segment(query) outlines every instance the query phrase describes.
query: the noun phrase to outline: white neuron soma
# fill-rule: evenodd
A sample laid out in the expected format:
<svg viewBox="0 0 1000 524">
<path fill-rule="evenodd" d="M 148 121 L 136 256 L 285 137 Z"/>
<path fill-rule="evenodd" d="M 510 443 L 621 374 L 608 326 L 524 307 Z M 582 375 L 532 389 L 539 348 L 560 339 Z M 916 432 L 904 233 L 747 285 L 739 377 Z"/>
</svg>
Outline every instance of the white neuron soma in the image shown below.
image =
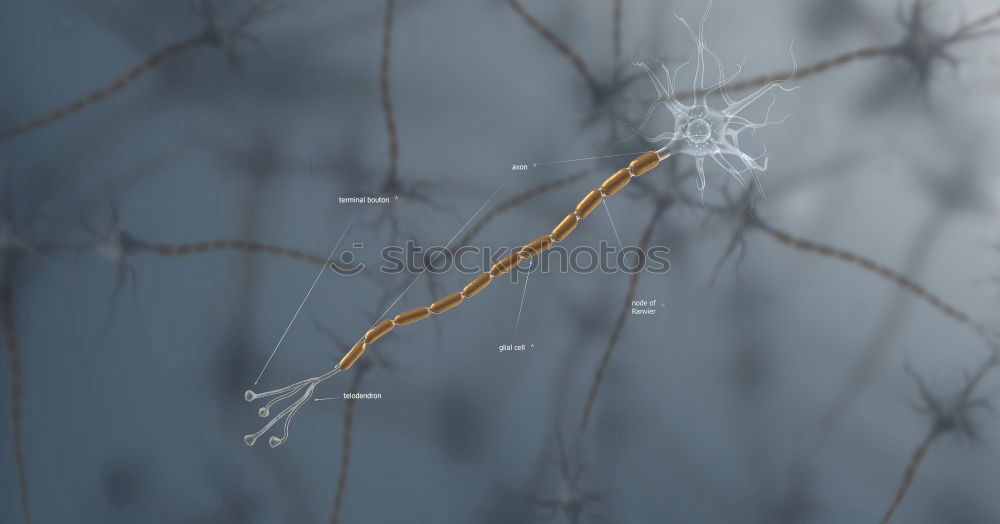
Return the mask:
<svg viewBox="0 0 1000 524">
<path fill-rule="evenodd" d="M 675 89 L 678 72 L 692 60 L 676 68 L 672 74 L 664 63 L 660 63 L 664 73 L 662 81 L 646 63 L 637 63 L 650 77 L 658 93 L 658 98 L 649 109 L 639 127 L 640 136 L 651 142 L 669 141 L 663 149 L 694 156 L 698 175 L 698 190 L 703 190 L 706 184 L 705 159 L 710 158 L 749 191 L 753 182 L 760 186 L 757 173 L 767 170 L 767 152 L 754 157 L 747 154 L 740 148 L 740 134 L 747 129 L 754 130 L 785 121 L 768 121 L 774 99 L 768 108 L 763 122 L 755 123 L 740 114 L 765 94 L 776 88 L 786 91 L 795 89 L 786 85 L 787 80 L 769 82 L 744 98 L 734 101 L 726 91 L 726 85 L 740 74 L 740 66 L 731 76 L 726 76 L 721 59 L 706 46 L 704 35 L 704 27 L 711 6 L 710 2 L 696 32 L 682 17 L 675 15 L 696 42 L 697 49 L 693 88 L 689 93 L 678 94 Z M 641 134 L 641 130 L 647 125 L 659 106 L 665 106 L 674 117 L 675 130 L 650 137 Z M 706 86 L 707 58 L 714 62 L 718 70 L 718 81 Z M 716 96 L 720 97 L 724 105 L 720 110 L 710 106 L 707 100 Z M 689 95 L 693 98 L 691 105 L 684 104 L 678 97 Z"/>
</svg>

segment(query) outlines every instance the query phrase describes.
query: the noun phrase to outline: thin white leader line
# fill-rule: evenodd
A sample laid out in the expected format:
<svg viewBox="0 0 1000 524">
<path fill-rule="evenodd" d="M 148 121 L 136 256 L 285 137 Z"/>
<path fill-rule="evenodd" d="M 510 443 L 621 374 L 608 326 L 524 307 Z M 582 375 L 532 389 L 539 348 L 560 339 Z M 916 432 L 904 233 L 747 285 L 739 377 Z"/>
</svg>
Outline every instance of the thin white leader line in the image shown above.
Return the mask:
<svg viewBox="0 0 1000 524">
<path fill-rule="evenodd" d="M 323 398 L 316 398 L 313 400 L 317 402 L 319 401 L 334 400 L 338 400 L 342 398 L 343 397 L 325 397 Z"/>
<path fill-rule="evenodd" d="M 525 279 L 524 288 L 518 312 L 517 320 L 515 326 L 514 334 L 516 335 L 517 333 L 523 307 L 529 280 L 530 275 L 530 271 L 525 273 Z"/>
<path fill-rule="evenodd" d="M 565 163 L 581 161 L 601 159 L 607 158 L 611 158 L 623 156 L 634 155 L 642 153 L 643 151 L 631 153 L 626 153 L 611 155 L 591 157 L 573 159 L 556 161 L 542 162 L 534 162 L 533 165 L 548 165 Z"/>
<path fill-rule="evenodd" d="M 621 250 L 624 251 L 624 248 L 621 240 L 616 228 L 608 207 L 605 200 L 602 200 L 602 202 L 606 211 L 613 230 Z"/>
<path fill-rule="evenodd" d="M 447 243 L 444 250 L 447 251 L 450 247 L 452 243 L 479 214 L 500 191 L 512 178 L 509 174 L 506 179 L 491 195 L 484 203 L 468 220 L 455 234 Z M 430 260 L 417 276 L 389 306 L 377 320 L 373 323 L 372 327 L 378 324 L 386 315 L 403 297 L 408 291 L 423 275 L 427 271 L 427 267 L 434 261 Z"/>
<path fill-rule="evenodd" d="M 331 262 L 344 237 L 349 229 L 353 221 L 352 217 L 337 241 L 326 261 L 320 270 L 294 314 L 286 328 L 279 339 L 254 383 L 255 387 L 256 386 L 266 370 L 296 319 L 326 268 Z"/>
</svg>

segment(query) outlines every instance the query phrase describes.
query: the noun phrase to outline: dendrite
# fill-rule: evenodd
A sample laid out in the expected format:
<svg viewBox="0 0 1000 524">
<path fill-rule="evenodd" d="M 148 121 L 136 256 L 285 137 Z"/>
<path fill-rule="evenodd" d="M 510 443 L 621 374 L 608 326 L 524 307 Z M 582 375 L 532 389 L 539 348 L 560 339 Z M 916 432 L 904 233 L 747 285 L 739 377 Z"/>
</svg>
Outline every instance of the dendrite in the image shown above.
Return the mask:
<svg viewBox="0 0 1000 524">
<path fill-rule="evenodd" d="M 0 129 L 0 141 L 7 140 L 65 118 L 81 110 L 98 103 L 119 92 L 162 64 L 168 59 L 202 45 L 224 49 L 232 65 L 239 68 L 239 61 L 235 49 L 235 43 L 240 40 L 248 40 L 259 43 L 257 39 L 247 31 L 247 27 L 271 11 L 274 0 L 259 0 L 253 4 L 231 24 L 223 26 L 218 24 L 211 0 L 202 0 L 198 3 L 192 3 L 194 12 L 205 19 L 205 26 L 202 31 L 191 37 L 171 42 L 148 56 L 142 62 L 111 82 L 51 112 L 5 129 Z"/>
<path fill-rule="evenodd" d="M 658 94 L 657 100 L 652 104 L 638 128 L 640 132 L 649 122 L 658 106 L 665 106 L 670 112 L 674 121 L 674 130 L 651 137 L 642 136 L 651 142 L 668 141 L 666 148 L 679 153 L 685 153 L 694 156 L 699 177 L 697 188 L 702 191 L 706 184 L 704 163 L 707 156 L 748 190 L 754 185 L 761 188 L 757 173 L 767 170 L 767 154 L 752 157 L 742 151 L 739 142 L 740 134 L 747 129 L 756 130 L 781 121 L 769 121 L 770 106 L 762 123 L 755 123 L 739 115 L 763 95 L 776 88 L 788 91 L 794 89 L 785 85 L 788 80 L 769 82 L 745 98 L 734 100 L 728 96 L 727 84 L 739 74 L 740 70 L 727 77 L 721 59 L 707 47 L 704 37 L 704 28 L 711 5 L 710 1 L 696 31 L 682 18 L 677 16 L 697 45 L 692 101 L 691 106 L 680 102 L 675 93 L 677 69 L 672 74 L 662 61 L 663 81 L 644 63 L 637 63 L 649 76 Z M 706 86 L 707 58 L 713 60 L 718 68 L 718 82 Z M 726 107 L 717 109 L 708 105 L 708 96 L 720 95 Z M 735 157 L 744 166 L 738 169 L 727 157 Z"/>
<path fill-rule="evenodd" d="M 774 239 L 780 243 L 798 250 L 836 259 L 855 265 L 880 277 L 902 288 L 925 301 L 934 308 L 948 317 L 964 325 L 976 327 L 969 315 L 946 302 L 920 284 L 866 257 L 838 248 L 814 242 L 806 239 L 795 237 L 786 232 L 765 223 L 755 216 L 752 223 L 759 229 L 767 233 Z"/>
<path fill-rule="evenodd" d="M 380 101 L 386 128 L 388 143 L 387 149 L 388 161 L 388 172 L 384 183 L 380 185 L 376 196 L 386 196 L 395 200 L 390 205 L 386 206 L 372 225 L 378 227 L 388 223 L 391 238 L 395 239 L 400 236 L 401 218 L 396 207 L 402 202 L 411 202 L 421 204 L 438 211 L 453 211 L 449 206 L 436 202 L 432 196 L 436 191 L 438 183 L 424 180 L 409 180 L 404 183 L 399 176 L 399 134 L 391 91 L 391 81 L 392 35 L 397 5 L 396 0 L 386 0 L 383 24 L 382 46 L 379 73 Z"/>
<path fill-rule="evenodd" d="M 604 376 L 624 328 L 632 302 L 635 298 L 639 279 L 641 273 L 637 272 L 630 275 L 628 290 L 625 296 L 623 305 L 611 334 L 604 352 L 595 373 L 594 378 L 588 393 L 581 417 L 578 436 L 578 441 L 587 430 L 592 410 Z M 651 241 L 652 235 L 659 220 L 667 206 L 657 206 L 642 235 L 639 246 L 640 252 L 644 253 Z"/>
<path fill-rule="evenodd" d="M 507 0 L 510 7 L 527 25 L 561 54 L 568 59 L 585 84 L 588 96 L 587 107 L 582 124 L 587 126 L 602 122 L 609 124 L 611 142 L 620 143 L 618 124 L 622 119 L 620 111 L 622 93 L 635 81 L 640 78 L 641 74 L 625 74 L 618 65 L 621 49 L 621 36 L 622 8 L 621 1 L 616 1 L 612 8 L 613 40 L 612 44 L 615 61 L 613 71 L 608 80 L 599 80 L 581 56 L 562 40 L 548 27 L 529 13 L 518 0 Z"/>
<path fill-rule="evenodd" d="M 616 61 L 621 57 L 621 40 L 622 33 L 621 29 L 623 16 L 623 0 L 614 0 L 613 3 L 612 15 L 613 33 L 612 37 L 613 47 L 613 55 Z"/>
<path fill-rule="evenodd" d="M 216 239 L 216 240 L 175 244 L 141 242 L 141 247 L 148 251 L 164 257 L 179 257 L 216 252 L 230 251 L 267 254 L 321 266 L 326 263 L 325 257 L 293 248 L 254 241 Z M 353 273 L 358 267 L 343 264 L 336 261 L 330 263 L 331 268 L 341 272 Z M 135 242 L 139 240 L 131 239 Z"/>
<path fill-rule="evenodd" d="M 735 269 L 738 274 L 746 255 L 747 245 L 746 238 L 747 234 L 756 223 L 752 197 L 752 193 L 748 191 L 741 191 L 738 197 L 734 197 L 727 191 L 723 191 L 725 202 L 721 205 L 706 206 L 703 202 L 702 207 L 707 207 L 713 212 L 706 217 L 706 223 L 713 218 L 720 217 L 731 228 L 729 239 L 723 252 L 716 263 L 709 281 L 711 285 L 715 283 L 723 266 L 731 257 L 736 256 Z"/>
<path fill-rule="evenodd" d="M 23 516 L 25 523 L 30 522 L 30 515 L 23 445 L 23 375 L 20 346 L 17 330 L 17 322 L 15 314 L 14 289 L 14 274 L 16 263 L 16 255 L 5 255 L 3 261 L 7 266 L 0 278 L 0 318 L 4 332 L 4 339 L 10 368 L 11 382 L 11 393 L 13 457 L 16 469 Z"/>
<path fill-rule="evenodd" d="M 32 267 L 25 262 L 37 257 L 48 255 L 67 246 L 60 244 L 39 241 L 35 237 L 35 224 L 41 217 L 39 202 L 31 192 L 20 194 L 16 193 L 14 174 L 4 173 L 6 177 L 0 201 L 4 206 L 0 213 L 0 328 L 3 332 L 3 345 L 7 356 L 10 378 L 10 423 L 12 455 L 23 519 L 26 524 L 31 521 L 24 444 L 24 365 L 17 309 L 17 289 L 23 286 Z M 31 202 L 32 206 L 23 206 L 24 202 Z"/>
<path fill-rule="evenodd" d="M 924 18 L 930 1 L 916 0 L 907 15 L 900 7 L 899 20 L 904 27 L 905 33 L 899 41 L 890 45 L 864 47 L 843 53 L 802 68 L 784 72 L 763 75 L 728 85 L 727 90 L 732 92 L 766 85 L 775 82 L 786 82 L 811 77 L 854 62 L 882 57 L 901 57 L 909 63 L 918 82 L 924 87 L 937 63 L 943 60 L 954 67 L 958 65 L 958 59 L 948 50 L 952 45 L 989 35 L 995 31 L 983 29 L 1000 18 L 1000 10 L 992 11 L 958 27 L 950 33 L 943 33 L 930 27 Z M 695 88 L 693 90 L 675 93 L 678 98 L 708 94 L 710 88 Z"/>
<path fill-rule="evenodd" d="M 386 0 L 386 6 L 383 24 L 383 43 L 380 67 L 380 98 L 388 134 L 389 180 L 396 178 L 399 152 L 398 135 L 390 90 L 391 58 L 391 38 L 396 4 L 396 0 Z"/>
<path fill-rule="evenodd" d="M 989 355 L 974 372 L 965 374 L 965 385 L 951 399 L 943 399 L 935 396 L 931 393 L 924 380 L 907 365 L 906 370 L 916 381 L 922 402 L 916 406 L 918 412 L 930 418 L 930 426 L 925 437 L 912 452 L 890 505 L 880 520 L 880 524 L 887 524 L 904 499 L 915 479 L 917 471 L 931 445 L 941 436 L 947 433 L 955 433 L 959 436 L 975 441 L 979 441 L 979 435 L 971 416 L 973 410 L 992 409 L 987 398 L 975 394 L 988 373 L 1000 365 L 1000 347 L 997 340 L 992 339 L 989 335 L 980 331 L 986 339 L 990 351 Z"/>
<path fill-rule="evenodd" d="M 733 235 L 725 253 L 716 266 L 715 273 L 727 258 L 735 254 L 742 260 L 745 244 L 745 235 L 748 231 L 755 230 L 765 233 L 780 244 L 799 251 L 833 259 L 858 267 L 900 288 L 925 302 L 941 314 L 963 325 L 976 330 L 981 329 L 968 313 L 951 304 L 921 284 L 901 273 L 860 254 L 841 248 L 832 246 L 794 235 L 765 221 L 755 212 L 745 193 L 739 201 L 728 198 L 726 205 L 709 205 L 709 209 L 715 213 L 730 218 L 736 218 Z"/>
<path fill-rule="evenodd" d="M 519 0 L 507 0 L 508 4 L 512 9 L 525 23 L 539 34 L 544 39 L 548 42 L 570 61 L 575 70 L 580 74 L 589 86 L 596 86 L 597 83 L 589 68 L 581 57 L 547 27 L 526 11 Z"/>
<path fill-rule="evenodd" d="M 554 493 L 548 496 L 542 496 L 530 493 L 524 495 L 531 504 L 545 511 L 553 518 L 561 514 L 565 516 L 567 521 L 574 524 L 580 522 L 582 517 L 596 515 L 590 508 L 603 502 L 605 497 L 600 491 L 583 489 L 581 485 L 588 468 L 581 460 L 570 456 L 558 427 L 557 421 L 554 439 L 556 447 L 557 456 L 553 462 L 559 472 L 558 486 Z"/>
<path fill-rule="evenodd" d="M 126 283 L 131 283 L 130 289 L 134 303 L 138 303 L 136 296 L 137 274 L 130 258 L 143 246 L 142 242 L 129 234 L 121 226 L 118 210 L 112 205 L 110 215 L 110 225 L 106 228 L 97 228 L 88 223 L 84 218 L 81 227 L 93 237 L 93 241 L 82 246 L 84 250 L 91 251 L 111 262 L 115 268 L 115 283 L 112 291 L 111 308 L 106 324 L 105 329 L 109 328 L 121 292 L 125 289 Z"/>
<path fill-rule="evenodd" d="M 137 304 L 136 291 L 138 277 L 133 258 L 138 255 L 149 254 L 167 258 L 192 256 L 218 252 L 238 252 L 270 255 L 314 265 L 323 266 L 328 260 L 324 257 L 297 249 L 263 242 L 223 239 L 175 244 L 151 242 L 138 237 L 122 227 L 117 209 L 112 206 L 110 224 L 105 228 L 94 227 L 84 218 L 80 225 L 93 239 L 86 242 L 43 245 L 36 247 L 44 253 L 74 250 L 94 253 L 112 263 L 115 268 L 115 282 L 112 294 L 112 313 L 122 291 L 129 285 L 133 301 Z M 328 266 L 342 274 L 353 274 L 359 272 L 356 265 L 332 261 Z M 105 328 L 109 328 L 114 316 L 109 316 Z"/>
<path fill-rule="evenodd" d="M 931 0 L 914 0 L 907 14 L 900 6 L 899 19 L 905 30 L 903 38 L 896 44 L 886 49 L 889 54 L 900 57 L 906 62 L 917 84 L 922 88 L 926 88 L 933 73 L 940 63 L 945 63 L 956 70 L 959 64 L 958 58 L 949 50 L 953 45 L 986 36 L 994 31 L 981 28 L 996 19 L 1000 11 L 993 12 L 949 32 L 941 32 L 929 24 Z"/>
</svg>

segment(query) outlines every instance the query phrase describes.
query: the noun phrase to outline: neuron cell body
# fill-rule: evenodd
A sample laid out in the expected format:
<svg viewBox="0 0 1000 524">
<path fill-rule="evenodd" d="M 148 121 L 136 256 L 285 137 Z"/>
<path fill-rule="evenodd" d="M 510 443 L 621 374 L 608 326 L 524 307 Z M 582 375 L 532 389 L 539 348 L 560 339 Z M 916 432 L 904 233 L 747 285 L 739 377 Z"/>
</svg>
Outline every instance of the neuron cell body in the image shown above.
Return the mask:
<svg viewBox="0 0 1000 524">
<path fill-rule="evenodd" d="M 997 17 L 996 10 L 970 23 L 964 24 L 953 30 L 945 30 L 933 24 L 942 17 L 932 12 L 933 4 L 928 0 L 914 0 L 907 13 L 900 7 L 898 17 L 905 33 L 898 43 L 887 48 L 888 52 L 903 59 L 909 67 L 910 74 L 918 86 L 926 89 L 939 65 L 946 63 L 956 72 L 961 62 L 951 49 L 955 45 L 994 34 L 994 30 L 982 28 Z"/>
<path fill-rule="evenodd" d="M 711 159 L 749 191 L 752 183 L 760 184 L 756 174 L 767 170 L 767 153 L 754 157 L 744 152 L 740 145 L 740 135 L 747 130 L 756 130 L 781 121 L 769 121 L 770 105 L 763 122 L 754 122 L 740 115 L 764 95 L 776 88 L 787 91 L 793 89 L 786 85 L 787 80 L 770 82 L 744 98 L 735 100 L 727 94 L 726 85 L 739 74 L 739 70 L 727 77 L 721 59 L 707 47 L 704 37 L 704 27 L 708 13 L 707 8 L 696 32 L 682 17 L 677 17 L 695 41 L 697 48 L 693 87 L 691 91 L 692 103 L 688 105 L 680 101 L 675 88 L 677 74 L 686 64 L 680 66 L 672 73 L 662 61 L 663 79 L 644 63 L 637 63 L 649 76 L 658 94 L 656 101 L 651 105 L 639 127 L 640 132 L 648 124 L 658 107 L 663 106 L 672 114 L 675 129 L 652 137 L 642 136 L 652 142 L 668 141 L 664 149 L 694 157 L 698 174 L 698 190 L 703 190 L 706 184 L 705 159 Z M 712 84 L 706 84 L 706 71 L 710 59 L 718 69 L 718 80 Z M 709 104 L 709 99 L 717 95 L 725 105 L 718 109 Z"/>
</svg>

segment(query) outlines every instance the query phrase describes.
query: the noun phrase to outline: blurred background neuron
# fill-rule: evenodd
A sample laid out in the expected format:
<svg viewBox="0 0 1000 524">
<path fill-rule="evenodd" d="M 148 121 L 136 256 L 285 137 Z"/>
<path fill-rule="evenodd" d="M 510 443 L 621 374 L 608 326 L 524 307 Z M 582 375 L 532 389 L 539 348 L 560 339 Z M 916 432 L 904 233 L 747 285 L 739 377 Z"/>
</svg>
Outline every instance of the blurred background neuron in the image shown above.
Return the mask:
<svg viewBox="0 0 1000 524">
<path fill-rule="evenodd" d="M 1000 361 L 1000 182 L 996 174 L 1000 136 L 1000 7 L 991 1 L 721 0 L 692 0 L 457 0 L 326 2 L 314 0 L 0 2 L 0 317 L 4 350 L 0 375 L 0 522 L 568 522 L 940 523 L 1000 521 L 997 392 Z M 705 40 L 733 78 L 727 85 L 733 99 L 782 79 L 798 89 L 762 98 L 749 120 L 791 118 L 743 136 L 742 149 L 771 160 L 759 190 L 749 193 L 713 165 L 702 193 L 692 157 L 673 156 L 605 202 L 562 244 L 566 247 L 612 245 L 669 247 L 669 273 L 530 273 L 526 264 L 450 313 L 388 334 L 353 368 L 324 383 L 296 418 L 287 445 L 246 447 L 240 437 L 261 427 L 256 408 L 242 398 L 266 364 L 257 390 L 277 388 L 330 369 L 380 315 L 425 305 L 466 285 L 468 274 L 380 273 L 381 249 L 388 245 L 518 246 L 549 230 L 584 195 L 642 151 L 654 149 L 636 130 L 658 93 L 636 62 L 678 69 L 678 99 L 693 96 L 695 43 L 677 16 L 695 25 L 706 13 Z M 650 136 L 674 129 L 664 110 L 641 131 Z M 656 315 L 633 315 L 635 300 L 658 300 Z M 281 336 L 320 269 L 316 286 L 286 336 Z M 340 198 L 388 197 L 387 204 L 359 205 Z M 344 392 L 380 393 L 379 400 L 341 398 Z M 527 344 L 529 352 L 499 352 L 503 344 Z M 330 268 L 326 257 L 343 234 Z"/>
</svg>

